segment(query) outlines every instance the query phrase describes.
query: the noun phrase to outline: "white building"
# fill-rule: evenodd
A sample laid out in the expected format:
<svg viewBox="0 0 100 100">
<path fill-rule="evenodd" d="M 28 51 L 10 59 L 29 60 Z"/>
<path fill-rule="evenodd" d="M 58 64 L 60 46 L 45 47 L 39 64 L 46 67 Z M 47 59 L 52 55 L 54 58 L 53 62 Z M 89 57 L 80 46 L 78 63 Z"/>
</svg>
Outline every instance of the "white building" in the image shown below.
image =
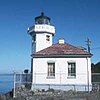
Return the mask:
<svg viewBox="0 0 100 100">
<path fill-rule="evenodd" d="M 50 18 L 45 16 L 44 17 L 44 13 L 41 13 L 41 16 L 35 18 L 35 25 L 29 28 L 28 27 L 28 32 L 32 37 L 32 60 L 31 58 L 32 64 L 32 85 L 32 89 L 36 88 L 41 89 L 46 89 L 51 88 L 58 89 L 62 89 L 66 90 L 73 89 L 80 91 L 90 91 L 91 89 L 91 54 L 82 48 L 76 47 L 67 43 L 64 42 L 64 39 L 60 39 L 58 43 L 54 44 L 52 44 L 52 40 L 55 33 L 55 27 L 50 25 Z"/>
</svg>

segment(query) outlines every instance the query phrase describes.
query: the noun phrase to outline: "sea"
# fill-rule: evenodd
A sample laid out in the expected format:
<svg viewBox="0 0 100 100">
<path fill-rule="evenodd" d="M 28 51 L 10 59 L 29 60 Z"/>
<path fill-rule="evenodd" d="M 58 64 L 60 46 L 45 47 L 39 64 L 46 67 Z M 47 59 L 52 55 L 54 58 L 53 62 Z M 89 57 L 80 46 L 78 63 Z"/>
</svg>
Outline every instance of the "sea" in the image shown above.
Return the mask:
<svg viewBox="0 0 100 100">
<path fill-rule="evenodd" d="M 12 90 L 14 85 L 13 82 L 14 84 L 14 77 L 13 76 L 15 75 L 11 74 L 0 74 L 0 95 L 4 94 Z"/>
</svg>

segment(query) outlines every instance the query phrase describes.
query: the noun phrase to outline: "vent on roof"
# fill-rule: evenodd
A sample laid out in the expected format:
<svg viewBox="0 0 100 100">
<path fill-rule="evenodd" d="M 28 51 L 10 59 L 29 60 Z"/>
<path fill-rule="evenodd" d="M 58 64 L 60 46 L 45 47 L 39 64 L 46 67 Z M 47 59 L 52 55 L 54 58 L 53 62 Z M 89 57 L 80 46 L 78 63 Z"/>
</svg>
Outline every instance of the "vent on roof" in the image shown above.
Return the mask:
<svg viewBox="0 0 100 100">
<path fill-rule="evenodd" d="M 59 44 L 64 44 L 64 39 L 62 38 L 60 39 L 59 40 Z"/>
</svg>

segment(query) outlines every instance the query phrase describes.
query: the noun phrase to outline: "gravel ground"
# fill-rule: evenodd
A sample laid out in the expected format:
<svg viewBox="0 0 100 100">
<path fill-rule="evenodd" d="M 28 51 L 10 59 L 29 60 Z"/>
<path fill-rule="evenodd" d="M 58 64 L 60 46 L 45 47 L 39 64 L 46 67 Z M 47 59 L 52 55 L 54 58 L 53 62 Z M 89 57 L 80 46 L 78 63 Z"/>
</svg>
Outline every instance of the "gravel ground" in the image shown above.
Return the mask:
<svg viewBox="0 0 100 100">
<path fill-rule="evenodd" d="M 2 95 L 0 96 L 0 100 L 100 100 L 100 94 L 99 92 L 93 93 L 94 92 L 89 93 L 85 92 L 77 92 L 70 90 L 69 91 L 55 90 L 51 89 L 46 91 L 41 91 L 37 90 L 33 91 L 23 88 L 25 89 L 16 89 L 16 98 L 12 98 L 13 96 L 13 91 L 10 92 L 4 95 Z"/>
</svg>

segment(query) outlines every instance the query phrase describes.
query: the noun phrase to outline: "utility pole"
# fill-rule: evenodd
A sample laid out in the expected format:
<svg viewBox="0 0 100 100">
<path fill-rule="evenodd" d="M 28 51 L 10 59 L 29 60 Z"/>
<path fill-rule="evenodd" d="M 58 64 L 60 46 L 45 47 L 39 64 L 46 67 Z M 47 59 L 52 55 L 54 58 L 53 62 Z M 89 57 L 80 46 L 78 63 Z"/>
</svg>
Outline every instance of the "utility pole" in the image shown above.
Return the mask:
<svg viewBox="0 0 100 100">
<path fill-rule="evenodd" d="M 90 91 L 89 82 L 89 73 L 88 62 L 88 58 L 86 58 L 87 60 L 87 80 L 88 92 Z M 88 52 L 90 53 L 90 48 L 91 42 L 89 38 L 87 36 L 87 40 L 85 41 L 88 48 Z"/>
<path fill-rule="evenodd" d="M 89 38 L 87 36 L 87 40 L 85 41 L 87 46 L 88 46 L 88 51 L 90 54 L 90 48 L 91 42 Z"/>
</svg>

